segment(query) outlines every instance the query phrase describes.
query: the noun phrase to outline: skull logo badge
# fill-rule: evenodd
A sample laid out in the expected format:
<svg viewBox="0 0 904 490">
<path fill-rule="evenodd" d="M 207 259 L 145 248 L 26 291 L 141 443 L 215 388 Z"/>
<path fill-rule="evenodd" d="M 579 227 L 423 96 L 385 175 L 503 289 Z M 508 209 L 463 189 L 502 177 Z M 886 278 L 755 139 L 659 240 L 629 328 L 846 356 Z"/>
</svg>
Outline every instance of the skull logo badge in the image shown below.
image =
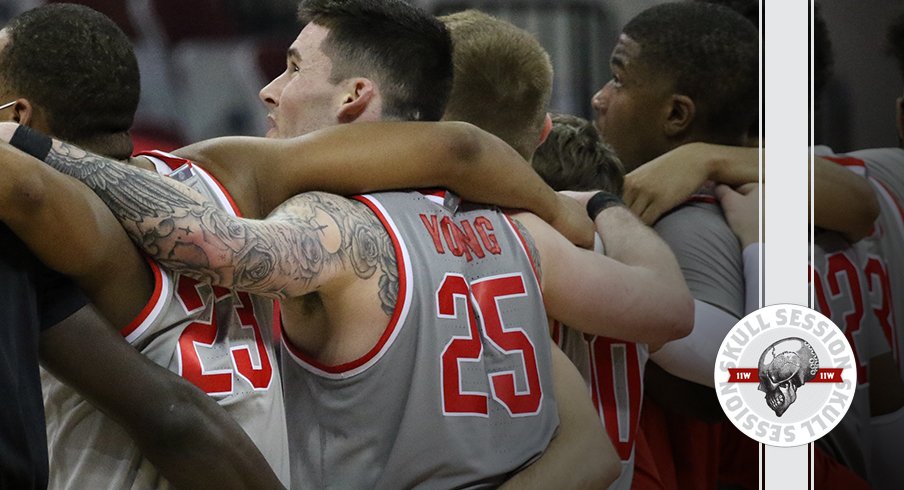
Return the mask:
<svg viewBox="0 0 904 490">
<path fill-rule="evenodd" d="M 815 377 L 819 367 L 819 360 L 812 346 L 802 339 L 795 337 L 789 337 L 776 342 L 769 346 L 760 357 L 758 366 L 760 383 L 758 389 L 766 393 L 765 399 L 768 406 L 780 417 L 797 398 L 796 392 L 801 386 Z"/>
</svg>

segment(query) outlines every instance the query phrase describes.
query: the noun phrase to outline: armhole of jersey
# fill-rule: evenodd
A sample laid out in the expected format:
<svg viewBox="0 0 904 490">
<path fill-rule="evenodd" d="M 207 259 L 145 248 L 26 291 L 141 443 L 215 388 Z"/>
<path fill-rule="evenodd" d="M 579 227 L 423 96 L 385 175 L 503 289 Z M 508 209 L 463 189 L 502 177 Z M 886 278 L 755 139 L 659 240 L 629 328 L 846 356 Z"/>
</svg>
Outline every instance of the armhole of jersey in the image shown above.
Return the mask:
<svg viewBox="0 0 904 490">
<path fill-rule="evenodd" d="M 393 221 L 379 202 L 370 195 L 352 197 L 356 200 L 366 205 L 378 218 L 390 236 L 395 250 L 398 267 L 399 283 L 398 299 L 388 325 L 374 347 L 359 359 L 338 365 L 331 366 L 320 363 L 301 352 L 290 343 L 283 328 L 282 335 L 282 342 L 293 359 L 306 370 L 321 377 L 332 379 L 344 379 L 352 377 L 365 371 L 378 362 L 389 349 L 400 332 L 410 308 L 413 290 L 411 265 L 407 248 Z"/>
<path fill-rule="evenodd" d="M 506 222 L 517 237 L 522 249 L 526 256 L 531 266 L 531 270 L 542 299 L 543 292 L 540 283 L 539 276 L 537 272 L 533 256 L 524 238 L 510 216 L 506 214 L 503 214 Z"/>
<path fill-rule="evenodd" d="M 120 334 L 124 337 L 127 342 L 131 343 L 141 336 L 158 317 L 162 311 L 165 304 L 171 288 L 171 281 L 167 273 L 162 270 L 157 263 L 147 258 L 154 277 L 154 290 L 151 296 L 136 318 L 131 321 L 127 326 L 120 330 Z"/>
<path fill-rule="evenodd" d="M 242 217 L 242 214 L 228 190 L 220 183 L 218 179 L 197 164 L 192 165 L 201 177 L 210 188 L 215 191 L 217 197 L 221 202 L 222 207 L 227 210 L 231 210 L 236 217 Z"/>
<path fill-rule="evenodd" d="M 145 157 L 153 163 L 157 172 L 162 175 L 167 175 L 179 168 L 185 165 L 192 165 L 192 161 L 158 150 L 150 150 L 152 151 L 141 152 L 134 155 L 137 157 Z"/>
</svg>

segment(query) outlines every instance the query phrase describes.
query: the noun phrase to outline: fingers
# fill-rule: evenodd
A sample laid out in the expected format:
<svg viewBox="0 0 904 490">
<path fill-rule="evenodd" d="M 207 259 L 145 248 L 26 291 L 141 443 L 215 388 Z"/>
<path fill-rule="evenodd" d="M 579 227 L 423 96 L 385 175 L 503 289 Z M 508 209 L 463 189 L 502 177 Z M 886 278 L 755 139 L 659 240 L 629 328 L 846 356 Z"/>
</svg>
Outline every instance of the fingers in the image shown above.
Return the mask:
<svg viewBox="0 0 904 490">
<path fill-rule="evenodd" d="M 735 196 L 740 194 L 730 187 L 730 186 L 722 184 L 718 184 L 715 189 L 715 194 L 721 203 L 722 202 Z"/>
<path fill-rule="evenodd" d="M 663 209 L 654 203 L 649 204 L 639 216 L 642 222 L 651 227 L 659 218 L 663 213 Z"/>
</svg>

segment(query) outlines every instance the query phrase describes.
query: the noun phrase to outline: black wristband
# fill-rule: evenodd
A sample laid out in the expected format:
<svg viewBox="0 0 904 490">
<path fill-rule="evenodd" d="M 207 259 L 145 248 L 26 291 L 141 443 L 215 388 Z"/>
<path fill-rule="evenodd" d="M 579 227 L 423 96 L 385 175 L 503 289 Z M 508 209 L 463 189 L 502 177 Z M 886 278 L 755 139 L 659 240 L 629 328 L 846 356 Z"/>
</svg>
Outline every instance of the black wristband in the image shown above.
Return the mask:
<svg viewBox="0 0 904 490">
<path fill-rule="evenodd" d="M 586 207 L 588 215 L 593 221 L 604 210 L 613 206 L 624 206 L 624 202 L 618 195 L 605 191 L 599 191 L 588 200 Z"/>
<path fill-rule="evenodd" d="M 53 140 L 49 137 L 24 125 L 19 125 L 11 138 L 10 143 L 14 147 L 43 161 L 45 160 L 51 149 Z"/>
</svg>

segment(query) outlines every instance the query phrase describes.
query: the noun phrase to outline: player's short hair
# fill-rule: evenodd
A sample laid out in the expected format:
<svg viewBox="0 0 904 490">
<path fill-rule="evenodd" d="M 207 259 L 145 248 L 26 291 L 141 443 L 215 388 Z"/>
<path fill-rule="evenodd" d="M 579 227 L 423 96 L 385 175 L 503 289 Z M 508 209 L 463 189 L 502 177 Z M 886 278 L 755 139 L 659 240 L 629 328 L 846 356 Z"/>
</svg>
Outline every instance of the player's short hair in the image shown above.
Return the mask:
<svg viewBox="0 0 904 490">
<path fill-rule="evenodd" d="M 531 34 L 509 23 L 475 10 L 469 10 L 440 17 L 450 30 L 454 43 L 454 79 L 451 95 L 444 119 L 469 122 L 499 137 L 528 159 L 537 147 L 544 124 L 546 110 L 551 94 L 553 71 L 548 54 Z"/>
<path fill-rule="evenodd" d="M 625 169 L 611 147 L 603 142 L 598 132 L 591 122 L 576 116 L 564 114 L 551 114 L 553 124 L 551 132 L 545 142 L 538 147 L 532 158 L 532 166 L 543 179 L 555 190 L 604 190 L 621 195 L 623 187 Z"/>
<path fill-rule="evenodd" d="M 128 38 L 113 21 L 95 10 L 77 4 L 50 4 L 21 13 L 6 26 L 10 42 L 0 54 L 0 78 L 13 91 L 26 98 L 42 110 L 53 135 L 70 142 L 97 141 L 115 134 L 126 135 L 132 124 L 140 93 L 140 80 L 138 64 Z"/>
<path fill-rule="evenodd" d="M 757 31 L 750 21 L 728 7 L 700 2 L 679 2 L 662 4 L 649 8 L 632 19 L 622 31 L 640 45 L 639 59 L 651 72 L 673 83 L 673 90 L 692 98 L 697 108 L 695 120 L 701 129 L 715 138 L 733 140 L 747 132 L 758 113 L 758 59 L 759 47 Z"/>
<path fill-rule="evenodd" d="M 452 84 L 452 43 L 448 32 L 442 23 L 422 10 L 399 0 L 306 0 L 299 6 L 299 19 L 305 23 L 312 22 L 330 30 L 322 45 L 323 52 L 332 60 L 331 82 L 335 83 L 348 78 L 360 76 L 370 78 L 377 83 L 384 100 L 383 117 L 391 119 L 437 121 L 442 117 Z"/>
<path fill-rule="evenodd" d="M 886 35 L 887 52 L 896 59 L 902 78 L 904 78 L 904 11 L 896 16 L 888 28 Z"/>
</svg>

